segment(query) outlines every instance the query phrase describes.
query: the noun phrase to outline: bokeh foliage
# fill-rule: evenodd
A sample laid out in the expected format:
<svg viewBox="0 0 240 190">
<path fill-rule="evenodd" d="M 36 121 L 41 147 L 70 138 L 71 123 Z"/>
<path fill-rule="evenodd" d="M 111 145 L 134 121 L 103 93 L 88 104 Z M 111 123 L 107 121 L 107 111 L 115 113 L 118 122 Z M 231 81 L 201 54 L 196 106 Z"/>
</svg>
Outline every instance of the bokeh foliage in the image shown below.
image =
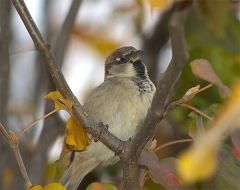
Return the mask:
<svg viewBox="0 0 240 190">
<path fill-rule="evenodd" d="M 199 1 L 192 8 L 190 11 L 185 24 L 185 31 L 188 51 L 189 53 L 189 63 L 195 59 L 206 59 L 211 63 L 216 73 L 223 83 L 231 88 L 238 79 L 239 81 L 240 67 L 240 23 L 236 16 L 235 12 L 231 10 L 231 2 L 227 0 L 215 1 Z M 190 103 L 199 109 L 209 114 L 213 114 L 208 109 L 211 104 L 216 103 L 221 103 L 224 101 L 220 96 L 217 88 L 215 86 L 205 91 L 193 98 Z M 209 84 L 198 77 L 194 77 L 188 64 L 183 71 L 181 76 L 175 87 L 176 98 L 179 98 L 190 88 L 199 84 L 202 87 Z M 177 123 L 181 123 L 181 128 L 185 131 L 190 121 L 186 117 L 190 111 L 186 109 L 175 109 L 172 114 L 172 118 L 177 120 Z"/>
</svg>

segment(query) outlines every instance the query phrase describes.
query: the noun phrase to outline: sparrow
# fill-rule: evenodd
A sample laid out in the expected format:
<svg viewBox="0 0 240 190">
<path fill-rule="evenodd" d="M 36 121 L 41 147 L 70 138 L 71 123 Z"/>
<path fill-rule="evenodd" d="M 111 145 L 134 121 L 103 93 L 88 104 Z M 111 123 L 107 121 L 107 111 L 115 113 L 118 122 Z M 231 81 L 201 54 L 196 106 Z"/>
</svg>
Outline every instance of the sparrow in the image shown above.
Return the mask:
<svg viewBox="0 0 240 190">
<path fill-rule="evenodd" d="M 153 96 L 156 88 L 149 78 L 146 67 L 142 60 L 143 54 L 143 50 L 138 50 L 131 46 L 126 46 L 115 50 L 106 58 L 105 65 L 105 74 L 104 81 L 91 92 L 84 105 L 85 110 L 97 123 L 101 122 L 104 124 L 109 126 L 108 129 L 111 133 L 121 140 L 126 141 L 135 135 L 139 126 L 145 117 L 150 107 Z M 88 145 L 84 151 L 75 152 L 73 160 L 66 173 L 61 180 L 60 183 L 66 186 L 70 190 L 75 190 L 86 175 L 99 165 L 104 166 L 111 165 L 119 161 L 119 157 L 99 141 L 92 140 L 89 146 Z"/>
</svg>

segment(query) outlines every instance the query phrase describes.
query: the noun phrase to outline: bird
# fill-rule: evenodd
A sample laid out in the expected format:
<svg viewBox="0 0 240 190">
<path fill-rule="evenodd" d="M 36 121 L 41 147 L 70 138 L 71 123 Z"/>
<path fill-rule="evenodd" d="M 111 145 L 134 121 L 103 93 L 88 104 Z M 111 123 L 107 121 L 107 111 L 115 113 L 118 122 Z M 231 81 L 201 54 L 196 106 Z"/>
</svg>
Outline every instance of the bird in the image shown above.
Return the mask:
<svg viewBox="0 0 240 190">
<path fill-rule="evenodd" d="M 135 48 L 131 46 L 125 46 L 115 50 L 106 58 L 105 67 L 104 81 L 92 91 L 83 106 L 88 115 L 97 122 L 108 126 L 109 131 L 118 138 L 124 141 L 128 140 L 136 134 L 138 128 L 144 119 L 151 105 L 152 99 L 156 89 L 155 86 L 149 78 L 146 66 L 145 65 L 142 60 L 144 51 Z M 89 146 L 88 145 L 84 151 L 75 152 L 73 160 L 66 173 L 60 181 L 60 183 L 66 186 L 70 190 L 76 190 L 84 177 L 95 168 L 98 166 L 105 166 L 112 165 L 119 161 L 119 157 L 112 151 L 99 141 L 92 140 Z"/>
</svg>

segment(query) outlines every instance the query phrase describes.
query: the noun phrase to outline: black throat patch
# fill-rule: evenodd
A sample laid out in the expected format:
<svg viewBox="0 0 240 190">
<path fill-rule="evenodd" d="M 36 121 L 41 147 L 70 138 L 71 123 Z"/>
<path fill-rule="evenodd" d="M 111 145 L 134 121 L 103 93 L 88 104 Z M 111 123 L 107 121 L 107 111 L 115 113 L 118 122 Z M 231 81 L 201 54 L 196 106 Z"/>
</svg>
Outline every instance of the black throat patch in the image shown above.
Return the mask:
<svg viewBox="0 0 240 190">
<path fill-rule="evenodd" d="M 142 80 L 147 79 L 146 73 L 146 69 L 143 62 L 140 60 L 138 60 L 134 62 L 133 65 L 134 69 L 136 73 L 136 76 L 140 77 Z"/>
<path fill-rule="evenodd" d="M 139 92 L 142 93 L 151 93 L 154 89 L 153 85 L 148 77 L 146 70 L 146 68 L 143 62 L 139 60 L 138 60 L 133 63 L 133 66 L 136 73 L 137 78 L 133 79 L 133 80 L 136 84 L 138 87 Z"/>
</svg>

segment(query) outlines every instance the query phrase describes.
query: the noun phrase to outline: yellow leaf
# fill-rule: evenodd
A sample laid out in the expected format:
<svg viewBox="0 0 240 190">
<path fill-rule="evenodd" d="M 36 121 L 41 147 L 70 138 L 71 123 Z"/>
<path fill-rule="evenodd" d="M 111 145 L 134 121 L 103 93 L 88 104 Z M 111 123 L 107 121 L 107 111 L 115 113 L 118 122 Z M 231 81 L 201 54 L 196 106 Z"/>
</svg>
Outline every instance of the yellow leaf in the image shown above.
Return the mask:
<svg viewBox="0 0 240 190">
<path fill-rule="evenodd" d="M 240 102 L 240 98 L 239 100 L 240 94 L 240 82 L 238 83 L 234 86 L 233 90 L 234 94 L 233 92 L 233 98 L 231 103 L 235 104 L 239 104 Z"/>
<path fill-rule="evenodd" d="M 40 185 L 36 185 L 32 186 L 29 190 L 43 190 L 43 187 Z"/>
<path fill-rule="evenodd" d="M 57 182 L 53 179 L 55 179 L 56 167 L 56 166 L 55 162 L 51 162 L 49 163 L 48 163 L 45 169 L 44 174 L 44 181 L 46 184 L 54 182 Z M 60 180 L 59 178 L 58 182 Z"/>
<path fill-rule="evenodd" d="M 67 188 L 59 183 L 51 183 L 47 185 L 42 189 L 45 190 L 67 190 Z"/>
<path fill-rule="evenodd" d="M 117 49 L 117 48 L 121 45 L 110 39 L 106 38 L 103 31 L 99 31 L 96 33 L 85 32 L 90 30 L 87 28 L 81 28 L 77 27 L 73 29 L 73 33 L 72 33 L 76 40 L 80 40 L 81 42 L 83 41 L 93 46 L 94 47 L 101 53 L 105 56 L 109 55 L 113 50 Z"/>
<path fill-rule="evenodd" d="M 72 117 L 70 117 L 67 123 L 66 130 L 66 137 L 65 142 L 69 147 L 70 150 L 74 149 L 77 151 L 84 150 L 86 146 L 90 144 L 91 142 L 91 141 L 86 132 L 82 127 L 81 125 L 73 115 Z"/>
<path fill-rule="evenodd" d="M 64 98 L 60 92 L 56 91 L 53 91 L 51 92 L 44 97 L 45 98 L 47 98 L 53 100 L 55 104 L 55 110 L 63 110 L 67 111 L 70 115 L 72 115 L 72 111 L 73 103 L 69 100 Z"/>
<path fill-rule="evenodd" d="M 6 168 L 3 172 L 3 180 L 4 186 L 5 188 L 9 188 L 9 187 L 12 183 L 13 181 L 14 173 L 12 169 L 8 168 Z"/>
<path fill-rule="evenodd" d="M 172 5 L 173 1 L 174 0 L 147 0 L 147 1 L 149 4 L 151 8 L 151 9 L 155 9 L 154 8 L 166 10 L 167 9 Z"/>
<path fill-rule="evenodd" d="M 239 127 L 240 119 L 239 104 L 240 106 L 240 83 L 237 83 L 233 90 L 233 95 L 229 101 L 226 105 L 226 109 L 224 111 L 217 119 L 205 134 L 200 134 L 196 139 L 194 145 L 190 147 L 187 151 L 183 152 L 179 157 L 180 163 L 177 167 L 180 175 L 183 181 L 187 183 L 192 183 L 196 180 L 197 181 L 208 178 L 215 172 L 217 165 L 216 157 L 219 147 L 219 146 L 224 138 L 224 134 L 230 130 Z"/>
<path fill-rule="evenodd" d="M 238 55 L 234 56 L 234 60 L 239 64 L 240 64 L 240 54 L 236 54 Z"/>
<path fill-rule="evenodd" d="M 200 147 L 194 147 L 194 146 L 190 149 L 180 154 L 179 159 L 181 162 L 178 163 L 177 168 L 182 180 L 186 183 L 194 183 L 195 181 L 199 181 L 208 178 L 215 172 L 217 163 L 216 158 L 217 148 L 217 144 L 211 144 L 207 146 L 204 146 L 207 144 L 205 144 Z"/>
</svg>

